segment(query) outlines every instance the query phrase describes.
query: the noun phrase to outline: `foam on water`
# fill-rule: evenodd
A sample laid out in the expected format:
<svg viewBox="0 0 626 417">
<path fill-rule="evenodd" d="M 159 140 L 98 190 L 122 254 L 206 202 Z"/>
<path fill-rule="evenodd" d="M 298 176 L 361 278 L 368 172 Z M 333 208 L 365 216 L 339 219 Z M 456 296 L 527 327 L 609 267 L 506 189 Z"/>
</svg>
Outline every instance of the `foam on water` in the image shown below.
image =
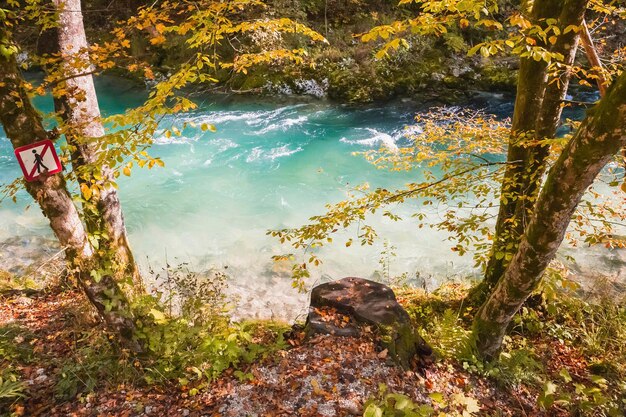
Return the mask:
<svg viewBox="0 0 626 417">
<path fill-rule="evenodd" d="M 282 120 L 278 123 L 274 123 L 270 124 L 257 132 L 255 133 L 259 135 L 264 135 L 271 131 L 280 130 L 285 131 L 295 126 L 299 126 L 308 120 L 308 116 L 299 116 L 294 118 L 287 118 Z"/>
<path fill-rule="evenodd" d="M 372 128 L 365 128 L 361 130 L 364 130 L 368 132 L 372 135 L 363 139 L 350 139 L 343 137 L 339 140 L 346 143 L 360 145 L 369 147 L 382 146 L 386 147 L 392 151 L 397 151 L 398 148 L 393 137 L 390 135 Z"/>
<path fill-rule="evenodd" d="M 290 149 L 289 145 L 286 144 L 269 150 L 264 150 L 260 147 L 256 147 L 252 149 L 252 150 L 246 159 L 246 162 L 251 163 L 255 161 L 264 159 L 269 160 L 274 160 L 278 158 L 286 157 L 303 150 L 302 146 L 294 149 Z"/>
<path fill-rule="evenodd" d="M 366 138 L 359 139 L 343 137 L 339 141 L 349 144 L 358 145 L 372 148 L 377 147 L 384 147 L 393 152 L 398 151 L 398 146 L 401 141 L 408 139 L 415 135 L 419 134 L 423 132 L 422 128 L 418 125 L 410 125 L 395 130 L 390 133 L 386 133 L 370 127 L 364 128 L 355 128 L 356 131 L 360 131 L 367 132 Z"/>
</svg>

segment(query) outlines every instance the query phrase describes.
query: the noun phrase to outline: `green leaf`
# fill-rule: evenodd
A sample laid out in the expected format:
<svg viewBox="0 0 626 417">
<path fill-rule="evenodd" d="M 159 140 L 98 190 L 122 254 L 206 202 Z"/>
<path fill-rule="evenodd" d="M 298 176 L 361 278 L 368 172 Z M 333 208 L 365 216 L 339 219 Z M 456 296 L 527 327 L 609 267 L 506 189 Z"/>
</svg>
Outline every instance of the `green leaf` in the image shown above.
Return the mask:
<svg viewBox="0 0 626 417">
<path fill-rule="evenodd" d="M 392 397 L 395 399 L 395 409 L 398 410 L 410 410 L 412 407 L 412 402 L 407 396 L 400 394 L 396 394 Z"/>
<path fill-rule="evenodd" d="M 482 44 L 479 44 L 473 47 L 468 51 L 468 55 L 471 56 L 477 53 L 480 48 L 481 48 Z"/>
<path fill-rule="evenodd" d="M 366 409 L 363 415 L 363 417 L 381 417 L 383 416 L 383 412 L 381 408 L 374 404 L 370 404 Z"/>
<path fill-rule="evenodd" d="M 154 319 L 155 323 L 159 324 L 163 324 L 167 322 L 167 320 L 163 312 L 153 308 L 154 309 L 151 309 L 149 313 Z"/>
<path fill-rule="evenodd" d="M 591 375 L 590 378 L 592 382 L 596 384 L 601 386 L 605 386 L 607 384 L 607 380 L 604 378 L 600 376 L 596 375 Z"/>
<path fill-rule="evenodd" d="M 101 276 L 100 271 L 96 270 L 92 270 L 90 273 L 91 278 L 97 283 L 99 283 L 101 279 Z"/>
<path fill-rule="evenodd" d="M 445 403 L 444 397 L 442 393 L 438 392 L 432 392 L 434 393 L 430 393 L 429 396 L 433 402 L 440 405 L 444 405 Z"/>
</svg>

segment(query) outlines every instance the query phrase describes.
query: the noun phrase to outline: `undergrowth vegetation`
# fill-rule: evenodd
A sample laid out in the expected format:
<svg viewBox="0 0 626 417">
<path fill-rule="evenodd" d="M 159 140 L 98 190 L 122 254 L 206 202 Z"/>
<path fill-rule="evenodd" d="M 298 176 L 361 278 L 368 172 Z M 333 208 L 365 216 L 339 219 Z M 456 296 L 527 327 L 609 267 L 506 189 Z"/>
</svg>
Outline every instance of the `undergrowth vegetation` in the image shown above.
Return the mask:
<svg viewBox="0 0 626 417">
<path fill-rule="evenodd" d="M 32 351 L 23 342 L 29 337 L 28 333 L 18 326 L 10 325 L 0 326 L 0 410 L 3 405 L 10 404 L 19 399 L 24 397 L 26 388 L 25 384 L 20 378 L 19 374 L 15 368 L 17 363 L 26 363 L 30 362 L 32 355 Z"/>
<path fill-rule="evenodd" d="M 232 322 L 229 315 L 230 301 L 225 292 L 227 276 L 219 271 L 211 271 L 207 274 L 196 274 L 183 264 L 173 268 L 168 266 L 156 277 L 162 279 L 163 284 L 155 296 L 148 295 L 136 300 L 135 309 L 142 318 L 138 325 L 140 329 L 138 337 L 142 339 L 148 351 L 143 362 L 144 377 L 147 383 L 162 383 L 176 379 L 183 387 L 194 381 L 193 394 L 220 375 L 225 370 L 232 367 L 241 368 L 259 357 L 284 346 L 280 325 L 270 324 L 264 326 L 257 322 Z M 245 373 L 238 373 L 241 377 L 245 377 Z"/>
<path fill-rule="evenodd" d="M 469 287 L 458 284 L 445 284 L 433 293 L 408 288 L 398 291 L 400 298 L 441 360 L 450 362 L 481 377 L 492 380 L 504 389 L 516 389 L 522 386 L 537 393 L 537 405 L 544 410 L 564 411 L 571 415 L 622 416 L 626 410 L 626 297 L 613 290 L 609 281 L 599 277 L 592 292 L 583 292 L 578 285 L 566 277 L 562 270 L 551 269 L 541 287 L 528 301 L 514 320 L 499 358 L 489 363 L 478 360 L 468 348 L 474 307 L 463 305 Z M 416 414 L 379 414 L 384 415 L 431 415 L 422 410 Z M 404 402 L 396 399 L 393 407 Z"/>
<path fill-rule="evenodd" d="M 229 300 L 225 293 L 227 276 L 220 273 L 197 275 L 181 265 L 173 268 L 167 266 L 156 278 L 163 278 L 163 289 L 135 299 L 133 307 L 138 314 L 139 337 L 146 348 L 142 355 L 134 356 L 114 343 L 114 337 L 97 324 L 96 316 L 82 314 L 90 309 L 85 300 L 64 312 L 64 321 L 71 324 L 71 328 L 64 330 L 74 342 L 64 359 L 48 358 L 40 352 L 35 356 L 29 343 L 34 336 L 21 327 L 10 325 L 0 327 L 0 406 L 7 406 L 28 394 L 28 384 L 20 376 L 16 368 L 33 363 L 43 367 L 53 365 L 60 370 L 54 388 L 55 396 L 57 400 L 85 399 L 91 392 L 104 387 L 162 385 L 174 383 L 188 390 L 189 395 L 195 395 L 229 368 L 240 379 L 251 378 L 245 371 L 250 362 L 287 347 L 282 335 L 288 328 L 280 323 L 257 321 L 233 322 L 230 318 Z M 20 283 L 13 281 L 10 290 L 20 289 Z M 54 288 L 47 291 L 72 291 L 72 288 Z"/>
</svg>

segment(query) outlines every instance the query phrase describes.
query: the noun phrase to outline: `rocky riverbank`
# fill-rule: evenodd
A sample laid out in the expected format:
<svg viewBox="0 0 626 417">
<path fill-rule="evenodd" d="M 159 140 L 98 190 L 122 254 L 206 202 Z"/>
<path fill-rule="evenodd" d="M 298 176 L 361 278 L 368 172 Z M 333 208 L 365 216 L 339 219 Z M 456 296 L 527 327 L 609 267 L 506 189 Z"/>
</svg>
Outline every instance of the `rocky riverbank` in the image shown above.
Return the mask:
<svg viewBox="0 0 626 417">
<path fill-rule="evenodd" d="M 288 322 L 306 317 L 307 312 L 306 305 L 308 294 L 299 292 L 292 287 L 289 269 L 277 264 L 264 274 L 252 280 L 237 279 L 241 275 L 250 275 L 236 266 L 222 265 L 218 267 L 202 268 L 195 265 L 183 265 L 182 269 L 170 268 L 169 277 L 186 275 L 197 283 L 220 279 L 224 280 L 224 294 L 233 319 L 268 319 Z M 47 282 L 55 282 L 64 276 L 65 271 L 63 251 L 55 241 L 49 238 L 38 236 L 16 236 L 0 242 L 0 290 L 11 289 L 9 282 L 19 282 L 22 286 L 33 289 L 39 289 Z M 609 250 L 603 247 L 591 247 L 582 249 L 562 248 L 560 257 L 572 273 L 570 278 L 579 284 L 581 294 L 589 298 L 610 294 L 620 297 L 626 294 L 626 250 L 622 249 Z M 164 279 L 167 271 L 151 266 L 145 259 L 142 263 L 143 275 L 147 288 L 153 292 L 171 290 L 172 288 Z M 318 281 L 308 283 L 313 284 L 332 280 L 336 277 L 325 275 Z M 385 279 L 375 272 L 370 278 L 377 280 Z M 576 256 L 579 250 L 585 250 L 585 256 Z M 460 277 L 456 277 L 451 281 L 458 281 Z M 429 281 L 427 288 L 433 284 Z"/>
</svg>

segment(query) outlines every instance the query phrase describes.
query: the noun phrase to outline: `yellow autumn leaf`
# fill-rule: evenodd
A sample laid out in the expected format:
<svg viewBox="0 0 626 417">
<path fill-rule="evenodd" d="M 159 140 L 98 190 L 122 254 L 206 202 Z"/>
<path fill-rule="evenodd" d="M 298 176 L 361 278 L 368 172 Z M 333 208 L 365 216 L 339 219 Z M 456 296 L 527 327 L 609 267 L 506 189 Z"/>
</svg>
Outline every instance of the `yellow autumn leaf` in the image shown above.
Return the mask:
<svg viewBox="0 0 626 417">
<path fill-rule="evenodd" d="M 153 45 L 158 45 L 163 43 L 167 40 L 166 39 L 163 35 L 159 35 L 150 39 L 150 43 Z"/>
<path fill-rule="evenodd" d="M 92 191 L 90 187 L 86 184 L 82 183 L 80 186 L 81 192 L 86 201 L 90 199 L 92 195 Z"/>
<path fill-rule="evenodd" d="M 167 320 L 164 314 L 160 311 L 155 309 L 151 309 L 149 313 L 149 314 L 153 316 L 155 323 L 159 324 L 163 324 L 167 322 Z"/>
</svg>

